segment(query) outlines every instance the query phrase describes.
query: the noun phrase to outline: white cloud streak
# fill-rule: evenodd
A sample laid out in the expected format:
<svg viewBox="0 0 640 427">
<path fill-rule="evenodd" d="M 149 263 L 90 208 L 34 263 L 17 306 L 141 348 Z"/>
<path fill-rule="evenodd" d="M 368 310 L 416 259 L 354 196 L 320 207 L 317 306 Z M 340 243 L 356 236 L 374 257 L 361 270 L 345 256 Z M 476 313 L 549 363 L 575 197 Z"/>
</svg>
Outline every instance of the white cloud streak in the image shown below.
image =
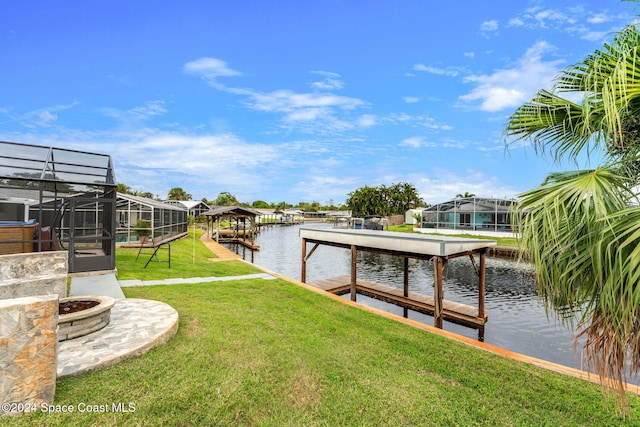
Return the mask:
<svg viewBox="0 0 640 427">
<path fill-rule="evenodd" d="M 226 66 L 226 62 L 213 58 L 202 58 L 189 62 L 184 67 L 185 72 L 201 77 L 216 89 L 244 97 L 244 105 L 253 110 L 282 115 L 282 126 L 289 127 L 294 126 L 297 130 L 305 132 L 318 132 L 323 134 L 357 128 L 361 126 L 368 127 L 375 123 L 366 116 L 359 117 L 353 115 L 354 111 L 368 105 L 360 99 L 338 95 L 328 92 L 317 92 L 301 93 L 288 89 L 281 89 L 268 92 L 263 92 L 249 88 L 242 88 L 227 86 L 219 83 L 217 79 L 222 76 L 227 77 L 236 76 L 242 74 Z M 312 73 L 322 76 L 324 80 L 311 83 L 312 88 L 325 90 L 343 88 L 344 84 L 339 78 L 340 74 L 324 71 L 312 71 Z"/>
<path fill-rule="evenodd" d="M 340 74 L 331 72 L 323 71 L 312 71 L 312 73 L 322 76 L 324 79 L 320 81 L 312 82 L 311 87 L 315 89 L 325 90 L 329 90 L 342 89 L 344 86 L 344 82 L 340 78 Z"/>
<path fill-rule="evenodd" d="M 413 70 L 422 72 L 426 72 L 431 74 L 455 77 L 459 75 L 463 69 L 456 67 L 450 67 L 442 68 L 424 65 L 425 64 L 416 64 L 413 66 Z"/>
</svg>

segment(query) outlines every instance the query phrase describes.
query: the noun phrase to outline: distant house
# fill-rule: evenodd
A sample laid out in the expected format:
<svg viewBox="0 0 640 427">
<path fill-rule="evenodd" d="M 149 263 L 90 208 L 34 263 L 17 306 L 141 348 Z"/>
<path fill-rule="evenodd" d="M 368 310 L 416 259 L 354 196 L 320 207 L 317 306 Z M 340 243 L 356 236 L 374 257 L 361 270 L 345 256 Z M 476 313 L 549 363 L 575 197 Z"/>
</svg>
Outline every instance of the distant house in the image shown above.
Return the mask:
<svg viewBox="0 0 640 427">
<path fill-rule="evenodd" d="M 164 203 L 180 206 L 186 209 L 189 216 L 197 217 L 210 210 L 212 208 L 205 203 L 201 201 L 197 201 L 189 200 L 191 201 L 171 200 L 165 200 Z"/>
<path fill-rule="evenodd" d="M 276 223 L 281 224 L 297 224 L 304 223 L 305 216 L 303 211 L 298 209 L 287 209 L 283 210 L 277 210 L 273 212 L 276 217 Z"/>
<path fill-rule="evenodd" d="M 315 219 L 323 219 L 328 217 L 328 212 L 326 211 L 303 211 L 302 213 L 304 217 L 304 218 Z"/>
<path fill-rule="evenodd" d="M 258 217 L 257 222 L 260 223 L 273 223 L 277 222 L 278 216 L 275 209 L 271 208 L 253 208 L 251 209 L 258 213 Z"/>
<path fill-rule="evenodd" d="M 419 224 L 420 221 L 416 220 L 416 215 L 418 215 L 422 216 L 422 212 L 423 212 L 425 208 L 421 207 L 420 208 L 410 209 L 405 213 L 405 218 L 404 223 L 406 224 L 410 224 L 414 225 Z"/>
<path fill-rule="evenodd" d="M 471 197 L 473 198 L 458 198 L 426 208 L 422 212 L 422 229 L 431 229 L 459 230 L 473 234 L 479 234 L 489 232 L 501 232 L 512 233 L 511 220 L 511 213 L 515 201 L 505 199 L 485 198 Z M 482 233 L 472 233 L 477 231 Z"/>
</svg>

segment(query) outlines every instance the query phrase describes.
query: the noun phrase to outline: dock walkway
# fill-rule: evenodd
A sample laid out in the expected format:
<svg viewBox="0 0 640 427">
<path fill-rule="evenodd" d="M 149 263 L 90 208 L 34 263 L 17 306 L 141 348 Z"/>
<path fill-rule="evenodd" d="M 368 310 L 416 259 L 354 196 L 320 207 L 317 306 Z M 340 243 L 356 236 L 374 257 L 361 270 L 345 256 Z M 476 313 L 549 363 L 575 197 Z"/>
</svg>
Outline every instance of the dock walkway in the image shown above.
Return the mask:
<svg viewBox="0 0 640 427">
<path fill-rule="evenodd" d="M 241 256 L 235 253 L 230 250 L 209 237 L 205 232 L 200 238 L 201 242 L 212 252 L 217 256 L 215 258 L 211 258 L 208 260 L 215 261 L 242 260 Z"/>
</svg>

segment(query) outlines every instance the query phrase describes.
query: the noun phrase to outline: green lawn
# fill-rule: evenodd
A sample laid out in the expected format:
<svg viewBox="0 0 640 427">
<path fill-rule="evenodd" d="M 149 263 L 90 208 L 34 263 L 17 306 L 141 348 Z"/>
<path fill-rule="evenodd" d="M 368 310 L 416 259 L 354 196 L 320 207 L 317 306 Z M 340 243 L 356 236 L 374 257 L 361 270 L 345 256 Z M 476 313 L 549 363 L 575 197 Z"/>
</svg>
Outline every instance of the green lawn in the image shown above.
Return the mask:
<svg viewBox="0 0 640 427">
<path fill-rule="evenodd" d="M 172 305 L 180 314 L 178 334 L 167 343 L 143 355 L 104 369 L 58 380 L 55 405 L 72 405 L 75 413 L 39 413 L 0 420 L 0 424 L 64 426 L 166 425 L 177 426 L 240 425 L 289 426 L 458 426 L 577 426 L 638 425 L 640 421 L 640 399 L 630 395 L 631 412 L 622 418 L 611 399 L 605 399 L 598 385 L 515 362 L 330 299 L 289 282 L 278 280 L 246 280 L 185 285 L 125 288 L 126 297 L 160 300 Z M 230 262 L 199 261 L 208 276 L 210 267 L 235 272 Z M 105 413 L 78 412 L 81 404 L 110 409 Z M 121 270 L 121 275 L 157 274 L 146 271 L 131 272 L 131 265 Z M 135 412 L 114 413 L 112 404 L 120 404 Z M 175 263 L 190 263 L 176 252 Z M 186 246 L 187 239 L 174 244 Z"/>
<path fill-rule="evenodd" d="M 116 252 L 116 266 L 118 271 L 117 280 L 129 280 L 133 279 L 150 280 L 158 280 L 168 278 L 208 277 L 232 276 L 257 273 L 262 271 L 242 261 L 210 262 L 209 258 L 215 257 L 210 251 L 199 239 L 203 231 L 197 230 L 189 230 L 189 237 L 171 243 L 171 268 L 164 262 L 150 262 L 146 269 L 144 266 L 153 251 L 149 249 L 144 249 L 142 254 L 137 258 L 139 249 L 131 248 L 118 248 Z M 158 259 L 163 260 L 168 260 L 168 251 L 161 248 L 158 252 Z"/>
<path fill-rule="evenodd" d="M 630 418 L 620 419 L 611 401 L 604 400 L 599 386 L 502 358 L 429 333 L 337 302 L 280 279 L 225 282 L 124 289 L 127 296 L 165 301 L 180 312 L 179 333 L 167 343 L 142 356 L 124 361 L 115 366 L 75 377 L 61 379 L 57 382 L 56 405 L 134 403 L 134 413 L 114 413 L 34 414 L 10 421 L 20 425 L 178 425 L 361 426 L 472 425 L 493 426 L 532 425 L 636 425 L 640 418 L 637 397 L 631 397 L 632 411 Z"/>
</svg>

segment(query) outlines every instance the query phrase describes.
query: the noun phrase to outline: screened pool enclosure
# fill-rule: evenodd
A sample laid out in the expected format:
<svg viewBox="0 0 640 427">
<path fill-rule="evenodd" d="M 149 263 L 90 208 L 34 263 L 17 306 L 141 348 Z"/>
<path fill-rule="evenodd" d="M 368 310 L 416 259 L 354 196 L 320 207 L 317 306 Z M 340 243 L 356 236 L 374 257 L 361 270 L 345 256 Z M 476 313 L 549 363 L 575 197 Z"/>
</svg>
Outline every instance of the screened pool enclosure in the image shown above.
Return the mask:
<svg viewBox="0 0 640 427">
<path fill-rule="evenodd" d="M 155 246 L 188 235 L 188 212 L 186 208 L 179 205 L 175 205 L 152 199 L 121 193 L 117 193 L 117 200 L 116 214 L 117 220 L 116 241 L 118 245 L 140 245 L 145 239 L 149 238 L 149 245 Z"/>
<path fill-rule="evenodd" d="M 511 232 L 511 209 L 514 202 L 506 199 L 480 198 L 458 198 L 432 206 L 422 211 L 422 228 L 439 228 L 504 232 Z"/>
<path fill-rule="evenodd" d="M 50 147 L 0 141 L 0 254 L 5 254 L 57 250 L 67 250 L 69 254 L 69 273 L 115 269 L 115 218 L 116 184 L 111 157 L 107 155 Z"/>
</svg>

